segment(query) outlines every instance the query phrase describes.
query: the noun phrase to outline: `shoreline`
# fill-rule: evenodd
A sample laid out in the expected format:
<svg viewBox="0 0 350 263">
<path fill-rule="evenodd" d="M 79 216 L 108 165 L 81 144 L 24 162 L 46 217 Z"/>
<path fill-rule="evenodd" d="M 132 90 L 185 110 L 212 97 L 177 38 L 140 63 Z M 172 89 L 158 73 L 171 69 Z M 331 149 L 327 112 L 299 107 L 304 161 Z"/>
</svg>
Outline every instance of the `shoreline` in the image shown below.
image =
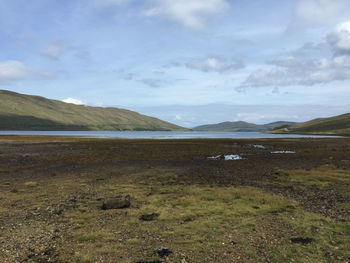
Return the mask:
<svg viewBox="0 0 350 263">
<path fill-rule="evenodd" d="M 257 132 L 197 132 L 193 131 L 189 132 L 167 132 L 161 131 L 157 132 L 143 131 L 132 131 L 114 132 L 106 131 L 100 132 L 89 131 L 85 132 L 67 131 L 0 131 L 0 136 L 42 136 L 88 138 L 105 138 L 128 139 L 154 139 L 158 140 L 167 139 L 265 139 L 269 138 L 273 139 L 284 138 L 343 138 L 347 136 L 327 135 L 299 134 L 277 134 Z"/>
</svg>

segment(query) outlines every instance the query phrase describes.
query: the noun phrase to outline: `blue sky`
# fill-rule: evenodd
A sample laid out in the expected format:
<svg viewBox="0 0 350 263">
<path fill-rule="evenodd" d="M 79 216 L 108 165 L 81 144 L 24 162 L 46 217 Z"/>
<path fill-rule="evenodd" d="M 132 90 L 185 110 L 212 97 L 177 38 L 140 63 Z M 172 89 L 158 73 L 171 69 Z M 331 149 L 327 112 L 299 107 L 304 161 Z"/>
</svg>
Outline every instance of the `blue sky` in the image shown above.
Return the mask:
<svg viewBox="0 0 350 263">
<path fill-rule="evenodd" d="M 350 112 L 350 11 L 350 0 L 265 0 L 249 1 L 227 0 L 25 0 L 0 0 L 0 88 L 28 94 L 39 95 L 54 99 L 97 106 L 115 106 L 131 109 L 188 127 L 201 124 L 241 120 L 261 123 L 279 120 L 304 121 L 312 118 Z"/>
</svg>

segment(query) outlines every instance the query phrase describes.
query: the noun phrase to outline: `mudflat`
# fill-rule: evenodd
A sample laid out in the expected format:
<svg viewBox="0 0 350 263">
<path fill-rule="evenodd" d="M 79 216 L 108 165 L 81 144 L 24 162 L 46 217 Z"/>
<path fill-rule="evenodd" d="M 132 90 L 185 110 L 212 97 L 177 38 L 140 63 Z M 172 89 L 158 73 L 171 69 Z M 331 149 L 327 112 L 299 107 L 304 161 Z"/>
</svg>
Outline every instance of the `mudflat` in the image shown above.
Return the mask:
<svg viewBox="0 0 350 263">
<path fill-rule="evenodd" d="M 0 262 L 197 262 L 350 262 L 350 138 L 297 139 L 212 139 L 166 140 L 88 139 L 62 137 L 25 136 L 0 136 Z"/>
</svg>

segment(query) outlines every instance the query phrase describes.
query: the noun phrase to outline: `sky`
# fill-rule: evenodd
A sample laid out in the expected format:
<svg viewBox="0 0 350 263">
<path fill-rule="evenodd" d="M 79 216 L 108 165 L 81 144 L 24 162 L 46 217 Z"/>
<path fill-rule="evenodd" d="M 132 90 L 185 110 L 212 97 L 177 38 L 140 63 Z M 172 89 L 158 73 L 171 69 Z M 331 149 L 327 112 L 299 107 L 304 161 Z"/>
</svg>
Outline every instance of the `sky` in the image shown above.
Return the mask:
<svg viewBox="0 0 350 263">
<path fill-rule="evenodd" d="M 236 0 L 4 0 L 0 0 L 0 88 L 26 94 L 38 95 L 71 103 L 103 107 L 111 106 L 130 109 L 187 127 L 205 124 L 241 120 L 260 124 L 279 120 L 302 121 L 350 112 L 350 0 L 267 0 L 244 1 Z"/>
</svg>

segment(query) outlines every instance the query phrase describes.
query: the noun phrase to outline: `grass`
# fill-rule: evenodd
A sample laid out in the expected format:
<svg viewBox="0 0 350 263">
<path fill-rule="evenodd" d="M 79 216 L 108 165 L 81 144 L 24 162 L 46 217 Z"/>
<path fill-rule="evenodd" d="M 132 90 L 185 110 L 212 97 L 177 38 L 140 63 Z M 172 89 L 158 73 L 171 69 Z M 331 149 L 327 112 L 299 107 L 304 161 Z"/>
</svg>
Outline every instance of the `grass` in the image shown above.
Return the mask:
<svg viewBox="0 0 350 263">
<path fill-rule="evenodd" d="M 289 173 L 284 171 L 277 173 L 282 175 L 287 174 L 290 176 L 285 176 L 281 178 L 279 176 L 280 180 L 293 183 L 295 185 L 297 184 L 305 186 L 315 186 L 321 188 L 327 187 L 334 184 L 343 185 L 345 186 L 350 185 L 350 171 L 338 170 L 333 167 L 327 166 L 323 166 L 309 171 L 301 170 L 297 170 Z"/>
<path fill-rule="evenodd" d="M 294 235 L 298 236 L 314 238 L 315 242 L 312 243 L 306 246 L 298 244 L 293 244 L 291 248 L 283 251 L 288 255 L 289 253 L 289 259 L 295 258 L 295 255 L 301 255 L 298 257 L 302 260 L 302 256 L 307 257 L 310 262 L 338 262 L 350 256 L 350 225 L 338 223 L 326 218 L 317 216 L 314 214 L 300 210 L 296 210 L 291 214 L 289 213 L 281 214 L 280 217 L 283 221 L 288 223 L 296 231 Z M 277 260 L 280 256 L 277 252 L 274 258 Z"/>
<path fill-rule="evenodd" d="M 24 183 L 24 184 L 26 187 L 33 188 L 38 186 L 38 183 L 37 182 L 29 181 L 27 182 Z"/>
<path fill-rule="evenodd" d="M 243 257 L 249 262 L 257 262 L 261 257 L 256 247 L 263 247 L 265 258 L 269 258 L 273 262 L 304 262 L 305 258 L 310 262 L 327 262 L 332 259 L 344 258 L 350 244 L 349 225 L 339 223 L 315 214 L 306 212 L 296 203 L 280 196 L 272 195 L 252 187 L 228 187 L 186 186 L 157 186 L 125 185 L 118 183 L 119 190 L 132 195 L 133 204 L 143 203 L 142 207 L 128 209 L 126 215 L 121 211 L 107 211 L 106 214 L 113 214 L 117 221 L 109 220 L 106 226 L 105 232 L 98 232 L 99 224 L 105 215 L 98 213 L 88 216 L 80 215 L 86 219 L 82 228 L 78 230 L 76 237 L 78 242 L 97 243 L 104 248 L 104 253 L 119 255 L 120 252 L 132 249 L 136 251 L 154 242 L 151 240 L 162 240 L 161 244 L 177 251 L 181 251 L 186 254 L 190 262 L 198 262 L 212 253 L 217 254 L 232 251 L 239 257 Z M 290 239 L 294 237 L 310 237 L 316 240 L 310 245 L 291 244 Z M 142 222 L 138 219 L 140 215 L 154 212 L 159 213 L 160 217 L 150 222 Z M 112 243 L 108 242 L 107 233 L 118 233 L 109 235 L 110 240 L 117 240 L 121 236 L 125 236 L 126 229 L 128 238 L 119 241 L 119 251 L 114 251 Z M 326 252 L 332 251 L 331 256 L 325 257 Z M 85 229 L 94 231 L 86 234 Z"/>
<path fill-rule="evenodd" d="M 81 233 L 76 235 L 76 240 L 79 242 L 88 242 L 103 241 L 107 236 L 108 238 L 108 234 L 100 231 L 101 232 L 97 232 Z"/>
</svg>

